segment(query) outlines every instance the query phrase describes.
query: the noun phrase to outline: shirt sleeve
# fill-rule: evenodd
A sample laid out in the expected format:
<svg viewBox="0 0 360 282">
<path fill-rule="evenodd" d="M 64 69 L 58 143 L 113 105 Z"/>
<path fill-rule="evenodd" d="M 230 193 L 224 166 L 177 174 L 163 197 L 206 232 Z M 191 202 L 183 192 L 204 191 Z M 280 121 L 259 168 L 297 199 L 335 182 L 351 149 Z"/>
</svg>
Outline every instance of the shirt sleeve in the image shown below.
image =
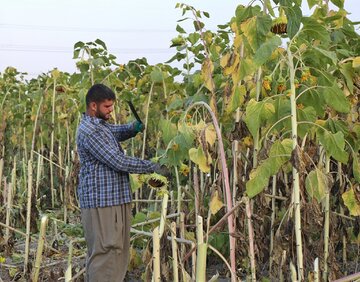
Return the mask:
<svg viewBox="0 0 360 282">
<path fill-rule="evenodd" d="M 134 122 L 131 123 L 119 125 L 111 124 L 107 124 L 108 127 L 112 133 L 115 137 L 117 141 L 121 142 L 133 137 L 136 136 L 137 132 L 135 130 Z"/>
<path fill-rule="evenodd" d="M 124 172 L 141 174 L 142 173 L 153 173 L 156 167 L 156 164 L 150 161 L 132 157 L 126 155 L 120 150 L 118 146 L 112 146 L 113 142 L 108 142 L 104 133 L 100 130 L 97 130 L 92 133 L 88 135 L 85 141 L 85 147 L 93 157 L 102 163 L 108 166 L 112 169 L 116 171 L 122 171 Z"/>
</svg>

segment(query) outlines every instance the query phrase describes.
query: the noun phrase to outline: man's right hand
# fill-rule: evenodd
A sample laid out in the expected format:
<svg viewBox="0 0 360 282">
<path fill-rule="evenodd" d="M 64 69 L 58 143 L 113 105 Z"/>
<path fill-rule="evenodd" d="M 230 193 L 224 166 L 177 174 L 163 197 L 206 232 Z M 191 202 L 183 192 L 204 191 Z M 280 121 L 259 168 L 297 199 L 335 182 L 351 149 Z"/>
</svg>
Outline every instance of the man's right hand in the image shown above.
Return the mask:
<svg viewBox="0 0 360 282">
<path fill-rule="evenodd" d="M 168 178 L 170 177 L 171 173 L 169 169 L 164 165 L 161 165 L 157 164 L 155 169 L 154 172 L 158 174 L 162 175 Z"/>
</svg>

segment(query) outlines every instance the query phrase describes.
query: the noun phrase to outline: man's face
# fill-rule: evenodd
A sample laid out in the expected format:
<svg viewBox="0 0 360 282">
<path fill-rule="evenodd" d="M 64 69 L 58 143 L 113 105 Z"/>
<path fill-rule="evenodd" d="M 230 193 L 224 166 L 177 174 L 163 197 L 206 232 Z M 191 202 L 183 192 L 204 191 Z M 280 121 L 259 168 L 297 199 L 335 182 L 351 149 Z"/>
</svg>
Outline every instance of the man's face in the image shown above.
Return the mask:
<svg viewBox="0 0 360 282">
<path fill-rule="evenodd" d="M 111 114 L 114 108 L 113 107 L 114 101 L 112 100 L 107 99 L 97 104 L 96 103 L 96 107 L 95 116 L 104 120 L 109 120 L 111 116 Z"/>
</svg>

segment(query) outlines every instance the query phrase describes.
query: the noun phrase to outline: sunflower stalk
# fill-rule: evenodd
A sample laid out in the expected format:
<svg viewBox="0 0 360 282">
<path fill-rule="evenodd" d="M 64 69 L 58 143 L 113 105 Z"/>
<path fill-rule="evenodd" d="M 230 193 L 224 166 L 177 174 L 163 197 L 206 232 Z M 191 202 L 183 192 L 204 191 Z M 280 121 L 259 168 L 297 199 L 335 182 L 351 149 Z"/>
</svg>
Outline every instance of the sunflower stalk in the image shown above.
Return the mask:
<svg viewBox="0 0 360 282">
<path fill-rule="evenodd" d="M 252 222 L 251 216 L 252 218 L 251 204 L 249 199 L 246 199 L 245 203 L 246 207 L 247 222 L 249 241 L 249 253 L 251 269 L 251 280 L 254 282 L 256 281 L 256 266 L 255 259 L 254 240 L 254 234 Z"/>
<path fill-rule="evenodd" d="M 319 282 L 319 260 L 317 257 L 314 262 L 314 282 Z"/>
<path fill-rule="evenodd" d="M 180 218 L 179 222 L 180 232 L 180 238 L 185 239 L 185 214 L 184 212 L 180 212 Z M 180 248 L 180 256 L 182 260 L 183 260 L 185 253 L 186 249 L 184 245 L 181 245 Z"/>
<path fill-rule="evenodd" d="M 40 269 L 41 261 L 42 263 L 43 250 L 45 242 L 46 229 L 47 227 L 48 222 L 48 218 L 46 215 L 41 218 L 41 220 L 40 231 L 39 236 L 37 249 L 35 262 L 32 276 L 33 278 L 32 282 L 37 282 L 38 280 Z"/>
<path fill-rule="evenodd" d="M 329 186 L 326 190 L 325 194 L 325 198 L 324 217 L 325 217 L 324 222 L 324 258 L 323 275 L 323 279 L 324 281 L 328 281 L 328 267 L 329 249 L 329 245 L 330 215 L 330 195 Z M 325 172 L 328 176 L 330 173 L 330 158 L 328 154 L 325 154 Z"/>
<path fill-rule="evenodd" d="M 271 273 L 272 267 L 273 258 L 274 238 L 274 232 L 275 226 L 274 228 L 275 223 L 276 211 L 276 189 L 277 179 L 275 174 L 272 179 L 272 191 L 271 206 L 272 210 L 271 217 L 270 239 L 270 247 L 269 254 L 270 252 L 269 265 L 269 273 Z"/>
<path fill-rule="evenodd" d="M 220 128 L 216 117 L 214 113 L 209 105 L 203 102 L 196 102 L 189 107 L 186 112 L 192 108 L 198 106 L 202 106 L 206 108 L 210 114 L 216 133 L 218 141 L 218 145 L 220 156 L 222 171 L 226 197 L 227 211 L 230 211 L 232 208 L 232 195 L 230 187 L 229 179 L 228 170 L 226 162 L 225 152 Z M 232 213 L 228 218 L 229 237 L 230 245 L 230 257 L 231 271 L 232 269 L 231 276 L 231 281 L 234 282 L 236 281 L 236 256 L 235 252 L 236 246 L 236 242 L 235 237 L 229 235 L 235 233 L 234 217 Z"/>
<path fill-rule="evenodd" d="M 160 240 L 159 227 L 156 227 L 153 231 L 153 275 L 152 280 L 155 282 L 159 282 L 161 281 L 160 262 Z"/>
<path fill-rule="evenodd" d="M 299 281 L 303 280 L 304 276 L 303 261 L 303 253 L 301 225 L 301 217 L 300 194 L 300 184 L 299 173 L 296 167 L 293 166 L 292 171 L 293 182 L 293 186 L 295 218 L 295 233 L 296 243 L 297 265 L 298 279 Z M 293 56 L 290 49 L 290 44 L 287 49 L 287 53 L 289 70 L 290 83 L 291 87 L 290 92 L 291 118 L 292 142 L 292 149 L 294 150 L 297 148 L 298 144 L 297 140 L 298 136 L 297 129 L 297 112 L 295 84 L 295 70 L 293 62 Z"/>
<path fill-rule="evenodd" d="M 77 243 L 84 242 L 85 239 L 84 238 L 80 238 L 80 239 L 71 240 L 69 244 L 68 258 L 67 263 L 67 268 L 65 272 L 65 282 L 69 282 L 72 281 L 73 277 L 72 276 L 72 265 L 73 251 L 74 243 Z"/>
<path fill-rule="evenodd" d="M 177 212 L 180 212 L 181 210 L 182 195 L 181 194 L 181 187 L 180 183 L 178 169 L 176 165 L 174 168 L 175 169 L 175 173 L 177 186 Z"/>
<path fill-rule="evenodd" d="M 16 190 L 16 155 L 13 160 L 13 166 L 10 185 L 7 185 L 7 198 L 6 213 L 6 217 L 5 224 L 8 226 L 10 226 L 10 222 L 11 212 L 13 204 L 14 191 Z M 8 228 L 5 230 L 5 234 L 4 237 L 5 243 L 7 243 L 10 237 L 10 231 Z"/>
<path fill-rule="evenodd" d="M 50 180 L 51 200 L 52 208 L 56 207 L 55 206 L 55 197 L 54 178 L 54 165 L 53 167 L 54 152 L 55 124 L 55 104 L 56 84 L 56 77 L 54 77 L 53 89 L 52 98 L 52 109 L 51 128 L 51 135 L 50 154 L 49 158 L 50 160 Z"/>
<path fill-rule="evenodd" d="M 159 229 L 159 237 L 161 238 L 164 232 L 166 221 L 167 212 L 168 202 L 168 197 L 169 197 L 168 193 L 165 193 L 163 197 L 162 203 L 161 214 Z"/>
<path fill-rule="evenodd" d="M 196 270 L 196 281 L 203 282 L 207 281 L 206 280 L 206 259 L 207 247 L 207 243 L 204 243 L 203 224 L 203 218 L 200 216 L 198 216 L 197 219 L 196 231 L 197 235 L 197 249 Z"/>
<path fill-rule="evenodd" d="M 3 156 L 0 160 L 0 194 L 2 190 L 2 180 L 3 174 L 4 162 L 4 158 Z"/>
<path fill-rule="evenodd" d="M 30 231 L 31 217 L 32 199 L 33 181 L 32 160 L 28 160 L 28 178 L 27 185 L 28 183 L 27 196 L 27 203 L 26 224 L 26 232 L 25 249 L 24 270 L 24 275 L 27 271 L 29 257 L 30 245 Z"/>
<path fill-rule="evenodd" d="M 177 243 L 175 239 L 176 237 L 176 224 L 177 223 L 173 222 L 171 224 L 171 231 L 172 253 L 172 257 L 173 263 L 172 261 L 173 269 L 173 280 L 174 282 L 178 282 L 179 281 L 178 270 L 179 266 L 178 265 L 178 260 Z"/>
</svg>

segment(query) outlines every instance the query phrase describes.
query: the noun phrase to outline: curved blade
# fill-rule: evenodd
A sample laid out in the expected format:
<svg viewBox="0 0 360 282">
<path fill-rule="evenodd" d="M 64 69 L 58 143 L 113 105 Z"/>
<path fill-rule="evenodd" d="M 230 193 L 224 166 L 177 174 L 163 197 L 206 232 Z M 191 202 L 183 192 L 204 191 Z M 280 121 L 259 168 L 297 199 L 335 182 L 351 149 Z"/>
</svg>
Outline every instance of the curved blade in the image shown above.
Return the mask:
<svg viewBox="0 0 360 282">
<path fill-rule="evenodd" d="M 133 114 L 137 121 L 139 121 L 141 124 L 142 122 L 139 116 L 136 111 L 134 106 L 131 101 L 127 101 L 128 104 Z"/>
</svg>

